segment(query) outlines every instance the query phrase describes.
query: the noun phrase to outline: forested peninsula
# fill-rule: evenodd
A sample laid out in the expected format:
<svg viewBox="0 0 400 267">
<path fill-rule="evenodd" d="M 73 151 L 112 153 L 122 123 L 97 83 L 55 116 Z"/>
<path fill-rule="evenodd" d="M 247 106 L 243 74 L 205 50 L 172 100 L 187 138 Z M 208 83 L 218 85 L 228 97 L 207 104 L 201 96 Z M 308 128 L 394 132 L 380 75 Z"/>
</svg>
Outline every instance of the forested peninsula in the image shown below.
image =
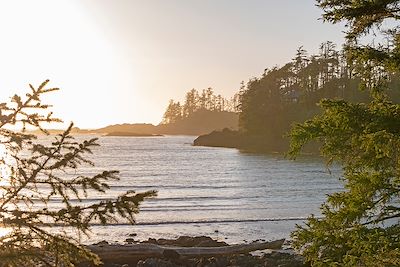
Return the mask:
<svg viewBox="0 0 400 267">
<path fill-rule="evenodd" d="M 303 47 L 299 47 L 292 61 L 281 67 L 275 67 L 265 70 L 261 77 L 255 77 L 250 79 L 247 84 L 243 83 L 237 96 L 237 105 L 235 110 L 239 118 L 238 130 L 225 129 L 224 131 L 217 131 L 201 136 L 194 141 L 194 145 L 233 147 L 251 151 L 278 152 L 287 152 L 289 145 L 288 133 L 292 126 L 305 121 L 320 113 L 319 102 L 323 99 L 342 99 L 351 103 L 367 103 L 371 101 L 370 94 L 359 87 L 361 80 L 356 75 L 356 65 L 347 56 L 345 50 L 338 50 L 335 44 L 330 41 L 320 44 L 319 53 L 314 55 L 309 55 Z M 398 73 L 391 73 L 390 81 L 387 92 L 392 101 L 398 103 L 400 99 L 399 89 L 400 83 Z M 315 152 L 318 144 L 309 144 L 308 151 Z"/>
</svg>

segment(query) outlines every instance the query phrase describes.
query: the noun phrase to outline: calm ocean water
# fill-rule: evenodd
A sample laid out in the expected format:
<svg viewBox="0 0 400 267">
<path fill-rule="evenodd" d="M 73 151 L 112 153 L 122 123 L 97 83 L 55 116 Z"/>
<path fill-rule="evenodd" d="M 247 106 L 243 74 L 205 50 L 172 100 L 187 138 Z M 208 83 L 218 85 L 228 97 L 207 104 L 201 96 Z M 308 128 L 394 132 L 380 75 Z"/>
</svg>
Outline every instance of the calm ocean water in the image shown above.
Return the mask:
<svg viewBox="0 0 400 267">
<path fill-rule="evenodd" d="M 206 235 L 232 243 L 236 243 L 261 239 L 269 240 L 288 237 L 296 224 L 300 224 L 311 213 L 319 215 L 319 206 L 326 199 L 326 195 L 342 188 L 338 179 L 339 171 L 337 167 L 331 168 L 329 173 L 321 159 L 308 157 L 293 161 L 286 160 L 280 155 L 262 155 L 242 153 L 235 149 L 199 147 L 192 146 L 194 136 L 171 136 L 167 137 L 99 137 L 101 146 L 95 149 L 92 160 L 96 163 L 96 167 L 85 167 L 80 170 L 86 174 L 94 174 L 105 169 L 120 170 L 121 180 L 112 184 L 111 189 L 106 195 L 91 196 L 90 201 L 113 197 L 127 190 L 134 190 L 138 192 L 156 189 L 159 197 L 145 201 L 137 217 L 137 225 L 94 226 L 92 236 L 85 243 L 91 243 L 103 240 L 123 242 L 129 234 L 136 233 L 135 239 L 142 240 L 149 238 L 171 238 L 183 235 Z M 79 140 L 89 136 L 78 136 Z"/>
</svg>

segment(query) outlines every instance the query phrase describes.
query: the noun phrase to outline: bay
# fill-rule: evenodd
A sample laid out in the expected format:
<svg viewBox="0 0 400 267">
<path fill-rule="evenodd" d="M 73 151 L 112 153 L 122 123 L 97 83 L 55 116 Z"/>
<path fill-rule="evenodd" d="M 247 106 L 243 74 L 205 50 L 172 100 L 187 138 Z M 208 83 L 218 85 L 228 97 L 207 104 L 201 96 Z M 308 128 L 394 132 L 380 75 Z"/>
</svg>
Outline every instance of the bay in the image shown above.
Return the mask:
<svg viewBox="0 0 400 267">
<path fill-rule="evenodd" d="M 78 142 L 97 136 L 99 144 L 88 157 L 96 166 L 83 165 L 71 173 L 64 173 L 68 177 L 82 175 L 90 176 L 108 170 L 120 170 L 120 181 L 110 181 L 110 190 L 103 194 L 99 193 L 89 194 L 83 205 L 117 197 L 127 191 L 143 192 L 149 190 L 158 190 L 158 196 L 144 201 L 140 207 L 140 212 L 136 217 L 136 225 L 131 225 L 121 221 L 106 226 L 94 225 L 90 237 L 82 237 L 81 242 L 88 244 L 103 241 L 123 243 L 129 236 L 141 241 L 151 238 L 176 238 L 183 235 L 194 236 L 206 235 L 221 241 L 232 243 L 251 242 L 257 240 L 272 240 L 289 237 L 296 224 L 302 224 L 306 218 L 312 214 L 320 216 L 319 207 L 326 199 L 327 195 L 344 189 L 339 179 L 341 172 L 339 166 L 331 166 L 329 171 L 320 157 L 301 157 L 295 161 L 286 159 L 282 154 L 259 154 L 245 153 L 235 149 L 192 146 L 195 136 L 135 137 L 119 137 L 76 135 Z M 63 205 L 60 199 L 52 198 L 47 208 L 60 209 Z M 73 231 L 54 225 L 51 230 L 56 232 L 63 231 L 73 235 Z M 41 137 L 39 142 L 48 143 L 54 138 L 51 136 Z M 34 201 L 34 208 L 39 209 L 46 207 L 39 201 Z M 72 199 L 73 204 L 79 202 Z"/>
<path fill-rule="evenodd" d="M 137 216 L 137 225 L 129 225 L 120 223 L 110 226 L 94 226 L 92 236 L 84 242 L 92 243 L 102 240 L 113 242 L 125 240 L 129 234 L 135 233 L 137 241 L 152 238 L 173 238 L 183 235 L 205 235 L 232 243 L 248 242 L 260 239 L 270 240 L 280 238 L 288 238 L 296 224 L 301 224 L 310 213 L 319 216 L 319 207 L 330 193 L 343 189 L 339 181 L 340 169 L 334 165 L 329 171 L 320 157 L 303 157 L 295 161 L 287 160 L 281 155 L 275 154 L 265 155 L 244 153 L 234 149 L 191 146 L 195 136 L 167 136 L 165 137 L 99 137 L 101 146 L 95 149 L 91 159 L 96 163 L 96 167 L 85 167 L 79 170 L 86 174 L 93 174 L 108 169 L 120 170 L 121 181 L 111 183 L 111 188 L 106 195 L 97 195 L 88 201 L 114 197 L 128 190 L 139 192 L 150 190 L 158 190 L 157 198 L 146 200 L 141 207 L 141 211 Z M 88 138 L 79 135 L 78 139 Z"/>
</svg>

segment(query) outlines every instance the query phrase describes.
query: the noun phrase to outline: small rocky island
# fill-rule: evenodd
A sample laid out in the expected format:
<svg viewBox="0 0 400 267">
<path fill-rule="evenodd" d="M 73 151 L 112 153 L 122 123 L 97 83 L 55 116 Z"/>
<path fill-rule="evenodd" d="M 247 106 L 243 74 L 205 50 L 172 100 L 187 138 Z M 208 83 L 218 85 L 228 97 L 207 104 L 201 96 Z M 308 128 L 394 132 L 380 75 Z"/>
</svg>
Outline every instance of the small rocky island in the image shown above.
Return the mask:
<svg viewBox="0 0 400 267">
<path fill-rule="evenodd" d="M 240 148 L 242 147 L 243 139 L 242 135 L 237 131 L 226 128 L 221 131 L 214 131 L 208 134 L 202 135 L 201 135 L 195 139 L 193 145 L 196 146 L 223 147 L 232 148 Z"/>
<path fill-rule="evenodd" d="M 221 147 L 232 148 L 236 148 L 244 151 L 260 153 L 285 153 L 288 149 L 289 145 L 288 140 L 281 137 L 272 138 L 268 138 L 264 135 L 251 135 L 235 130 L 226 128 L 221 131 L 214 131 L 208 134 L 201 135 L 194 140 L 193 145 L 196 146 Z"/>
</svg>

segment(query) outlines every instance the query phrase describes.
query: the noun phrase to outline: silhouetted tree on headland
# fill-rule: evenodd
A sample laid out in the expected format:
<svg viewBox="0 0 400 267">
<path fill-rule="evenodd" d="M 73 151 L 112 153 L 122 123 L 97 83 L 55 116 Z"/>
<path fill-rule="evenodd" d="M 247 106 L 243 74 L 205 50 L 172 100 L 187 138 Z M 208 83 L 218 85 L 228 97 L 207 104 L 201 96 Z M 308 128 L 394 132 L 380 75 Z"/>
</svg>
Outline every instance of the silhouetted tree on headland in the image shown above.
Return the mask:
<svg viewBox="0 0 400 267">
<path fill-rule="evenodd" d="M 187 118 L 191 116 L 195 113 L 199 111 L 232 112 L 238 112 L 238 94 L 235 94 L 233 98 L 229 100 L 224 98 L 220 95 L 215 95 L 212 88 L 202 89 L 201 93 L 195 89 L 192 89 L 186 93 L 184 104 L 180 106 L 180 103 L 173 100 L 170 100 L 169 104 L 164 114 L 162 123 L 165 124 L 173 123 L 177 122 L 182 119 Z"/>
<path fill-rule="evenodd" d="M 183 114 L 182 113 L 183 111 L 180 102 L 173 102 L 175 101 L 171 99 L 167 108 L 164 114 L 162 122 L 163 124 L 167 124 L 174 123 L 182 119 Z"/>
<path fill-rule="evenodd" d="M 0 226 L 5 229 L 9 229 L 9 233 L 0 237 L 0 266 L 74 266 L 83 260 L 91 262 L 96 265 L 100 263 L 99 258 L 80 244 L 79 238 L 82 234 L 86 235 L 90 234 L 90 226 L 94 223 L 106 224 L 117 221 L 126 221 L 134 224 L 134 214 L 139 213 L 139 204 L 147 197 L 155 196 L 155 191 L 140 193 L 129 191 L 120 195 L 115 199 L 105 200 L 91 204 L 82 203 L 89 194 L 104 194 L 109 188 L 109 181 L 118 180 L 118 171 L 105 171 L 93 176 L 78 175 L 76 172 L 82 164 L 94 164 L 84 156 L 92 152 L 92 148 L 98 145 L 95 138 L 78 143 L 71 135 L 72 123 L 64 133 L 57 135 L 50 144 L 44 144 L 36 140 L 36 136 L 25 132 L 10 130 L 14 127 L 22 126 L 23 130 L 28 126 L 47 133 L 42 127 L 42 123 L 59 122 L 60 120 L 53 117 L 51 112 L 46 112 L 49 106 L 41 102 L 41 96 L 47 93 L 58 90 L 57 88 L 46 88 L 48 80 L 40 85 L 37 89 L 30 85 L 31 90 L 24 98 L 17 95 L 12 97 L 11 103 L 0 103 L 0 145 L 3 152 L 0 156 L 0 194 Z M 49 203 L 55 199 L 61 200 L 62 208 L 56 208 Z M 49 227 L 56 225 L 60 227 L 60 231 L 52 231 Z M 71 229 L 75 236 L 68 235 L 63 229 Z"/>
</svg>

